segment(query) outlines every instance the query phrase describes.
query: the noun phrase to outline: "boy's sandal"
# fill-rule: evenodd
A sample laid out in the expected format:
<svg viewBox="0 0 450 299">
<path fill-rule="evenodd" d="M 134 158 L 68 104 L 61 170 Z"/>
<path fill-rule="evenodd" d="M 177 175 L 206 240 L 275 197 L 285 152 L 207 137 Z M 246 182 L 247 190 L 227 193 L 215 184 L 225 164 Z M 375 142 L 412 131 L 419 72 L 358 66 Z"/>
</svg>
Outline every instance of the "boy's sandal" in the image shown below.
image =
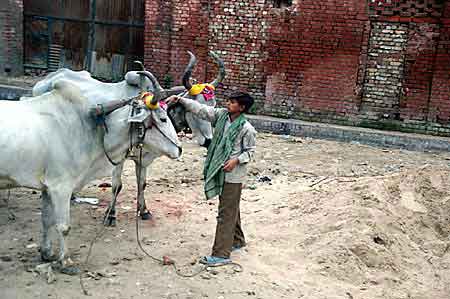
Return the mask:
<svg viewBox="0 0 450 299">
<path fill-rule="evenodd" d="M 199 262 L 208 266 L 214 267 L 216 266 L 220 266 L 232 263 L 231 259 L 227 258 L 211 256 L 205 256 L 201 258 Z"/>
<path fill-rule="evenodd" d="M 246 246 L 246 244 L 242 245 L 233 245 L 231 249 L 232 252 L 235 251 L 239 250 Z"/>
</svg>

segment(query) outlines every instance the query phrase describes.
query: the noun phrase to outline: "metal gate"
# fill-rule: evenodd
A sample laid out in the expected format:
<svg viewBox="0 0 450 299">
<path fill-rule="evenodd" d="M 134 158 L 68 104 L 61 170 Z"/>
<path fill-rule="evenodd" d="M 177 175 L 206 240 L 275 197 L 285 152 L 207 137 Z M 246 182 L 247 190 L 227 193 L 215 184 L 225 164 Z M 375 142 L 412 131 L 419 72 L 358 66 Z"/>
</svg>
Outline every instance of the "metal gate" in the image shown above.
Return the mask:
<svg viewBox="0 0 450 299">
<path fill-rule="evenodd" d="M 52 71 L 62 67 L 78 70 L 84 69 L 90 71 L 95 77 L 114 81 L 120 80 L 128 69 L 133 67 L 132 62 L 137 59 L 143 60 L 144 46 L 144 0 L 42 0 L 38 1 L 24 0 L 24 67 Z"/>
</svg>

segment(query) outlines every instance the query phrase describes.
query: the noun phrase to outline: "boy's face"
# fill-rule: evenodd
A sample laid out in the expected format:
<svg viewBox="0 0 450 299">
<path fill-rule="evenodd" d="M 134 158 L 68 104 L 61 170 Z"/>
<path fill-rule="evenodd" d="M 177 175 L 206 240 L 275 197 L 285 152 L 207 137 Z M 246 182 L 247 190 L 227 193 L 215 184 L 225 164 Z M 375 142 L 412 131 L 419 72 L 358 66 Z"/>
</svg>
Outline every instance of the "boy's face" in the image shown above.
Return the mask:
<svg viewBox="0 0 450 299">
<path fill-rule="evenodd" d="M 229 113 L 232 114 L 241 113 L 244 111 L 245 107 L 244 105 L 240 105 L 238 101 L 234 99 L 227 99 L 227 108 Z"/>
</svg>

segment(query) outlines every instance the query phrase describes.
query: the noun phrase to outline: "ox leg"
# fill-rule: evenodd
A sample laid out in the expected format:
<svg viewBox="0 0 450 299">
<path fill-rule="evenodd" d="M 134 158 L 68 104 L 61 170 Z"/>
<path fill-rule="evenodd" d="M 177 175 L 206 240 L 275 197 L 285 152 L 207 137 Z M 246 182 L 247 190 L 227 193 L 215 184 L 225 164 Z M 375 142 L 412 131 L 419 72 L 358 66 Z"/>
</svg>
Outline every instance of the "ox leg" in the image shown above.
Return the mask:
<svg viewBox="0 0 450 299">
<path fill-rule="evenodd" d="M 52 204 L 50 198 L 47 191 L 42 191 L 42 213 L 41 217 L 43 229 L 42 232 L 41 246 L 40 249 L 41 259 L 46 262 L 53 261 L 57 259 L 57 257 L 53 255 L 52 250 L 52 245 L 51 240 L 49 237 L 50 228 L 55 224 L 54 220 L 55 218 L 53 214 Z"/>
<path fill-rule="evenodd" d="M 147 171 L 147 167 L 139 165 L 137 162 L 135 165 L 137 179 L 138 193 L 139 195 L 137 199 L 138 201 L 138 205 L 139 213 L 140 215 L 142 220 L 148 220 L 152 219 L 152 215 L 148 209 L 147 209 L 144 196 L 144 192 L 146 183 Z M 140 176 L 137 175 L 140 174 Z"/>
<path fill-rule="evenodd" d="M 70 230 L 70 198 L 73 190 L 63 186 L 58 186 L 48 190 L 53 208 L 53 213 L 55 224 L 55 228 L 58 236 L 59 242 L 59 249 L 58 260 L 61 266 L 60 271 L 65 274 L 72 275 L 78 274 L 81 271 L 73 265 L 73 263 L 67 254 L 67 245 L 66 238 Z"/>
<path fill-rule="evenodd" d="M 122 182 L 121 177 L 123 169 L 124 163 L 121 163 L 114 168 L 112 176 L 112 200 L 108 207 L 107 211 L 105 212 L 104 223 L 105 226 L 116 226 L 116 210 L 115 208 L 118 195 L 122 189 Z"/>
</svg>

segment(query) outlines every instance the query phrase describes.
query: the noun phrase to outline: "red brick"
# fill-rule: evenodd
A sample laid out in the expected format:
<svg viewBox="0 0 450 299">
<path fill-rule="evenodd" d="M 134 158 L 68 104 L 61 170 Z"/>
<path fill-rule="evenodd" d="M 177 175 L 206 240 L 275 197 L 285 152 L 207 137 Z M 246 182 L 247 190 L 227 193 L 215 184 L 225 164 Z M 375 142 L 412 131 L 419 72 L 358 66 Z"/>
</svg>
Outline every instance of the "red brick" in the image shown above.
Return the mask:
<svg viewBox="0 0 450 299">
<path fill-rule="evenodd" d="M 257 95 L 256 99 L 262 113 L 271 114 L 272 109 L 278 109 L 283 100 L 289 103 L 294 111 L 305 114 L 315 110 L 320 115 L 331 115 L 349 117 L 361 117 L 361 99 L 367 68 L 376 65 L 376 60 L 368 59 L 371 24 L 377 21 L 410 23 L 406 52 L 390 56 L 398 61 L 404 56 L 406 60 L 401 82 L 407 93 L 400 100 L 399 112 L 402 119 L 429 120 L 450 124 L 449 74 L 450 62 L 450 5 L 447 1 L 444 7 L 434 0 L 425 0 L 425 6 L 432 3 L 432 9 L 422 12 L 419 1 L 412 0 L 405 3 L 399 0 L 387 1 L 327 1 L 303 0 L 288 9 L 273 9 L 269 3 L 261 4 L 256 1 L 251 1 L 242 6 L 237 5 L 243 1 L 229 0 L 218 0 L 211 3 L 209 12 L 206 0 L 191 0 L 188 7 L 184 0 L 146 0 L 146 13 L 145 64 L 161 78 L 168 73 L 178 84 L 188 59 L 187 50 L 192 50 L 199 60 L 193 75 L 202 81 L 214 78 L 216 68 L 207 55 L 207 49 L 220 51 L 228 72 L 219 96 L 225 95 L 233 89 L 244 89 Z M 391 109 L 389 103 L 381 103 L 377 110 Z M 172 29 L 163 32 L 162 28 Z M 436 24 L 442 24 L 441 30 Z"/>
</svg>

